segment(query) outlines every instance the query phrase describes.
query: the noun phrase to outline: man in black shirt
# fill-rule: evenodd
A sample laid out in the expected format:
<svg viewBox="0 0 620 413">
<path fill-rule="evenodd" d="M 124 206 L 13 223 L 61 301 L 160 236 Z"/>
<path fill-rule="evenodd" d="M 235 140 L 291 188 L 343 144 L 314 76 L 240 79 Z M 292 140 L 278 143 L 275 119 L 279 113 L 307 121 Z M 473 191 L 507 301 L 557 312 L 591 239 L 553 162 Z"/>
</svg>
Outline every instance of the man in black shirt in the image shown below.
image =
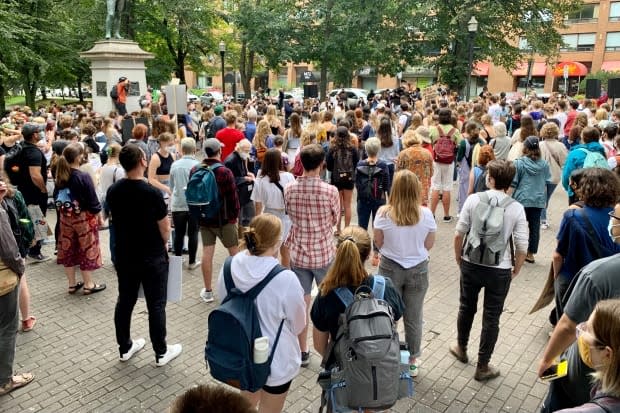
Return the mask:
<svg viewBox="0 0 620 413">
<path fill-rule="evenodd" d="M 182 344 L 166 345 L 166 307 L 168 272 L 168 258 L 166 245 L 170 234 L 170 225 L 167 214 L 167 207 L 160 191 L 149 185 L 144 179 L 147 163 L 145 154 L 136 144 L 127 144 L 120 152 L 119 160 L 127 174 L 127 178 L 118 181 L 109 188 L 106 198 L 113 222 L 115 234 L 115 264 L 119 285 L 119 293 L 114 316 L 117 340 L 121 361 L 127 361 L 146 344 L 143 338 L 132 340 L 130 333 L 131 315 L 136 302 L 140 285 L 142 285 L 149 315 L 149 332 L 156 358 L 156 366 L 163 366 L 182 352 Z"/>
<path fill-rule="evenodd" d="M 34 262 L 41 262 L 49 260 L 49 257 L 42 256 L 41 251 L 42 242 L 47 236 L 47 225 L 44 218 L 46 213 L 48 195 L 46 186 L 47 176 L 47 162 L 43 154 L 37 145 L 39 138 L 40 125 L 33 123 L 25 123 L 21 131 L 24 141 L 21 143 L 22 147 L 18 162 L 19 166 L 17 182 L 13 182 L 22 194 L 27 205 L 35 228 L 35 235 L 36 243 L 29 249 L 28 256 Z"/>
</svg>

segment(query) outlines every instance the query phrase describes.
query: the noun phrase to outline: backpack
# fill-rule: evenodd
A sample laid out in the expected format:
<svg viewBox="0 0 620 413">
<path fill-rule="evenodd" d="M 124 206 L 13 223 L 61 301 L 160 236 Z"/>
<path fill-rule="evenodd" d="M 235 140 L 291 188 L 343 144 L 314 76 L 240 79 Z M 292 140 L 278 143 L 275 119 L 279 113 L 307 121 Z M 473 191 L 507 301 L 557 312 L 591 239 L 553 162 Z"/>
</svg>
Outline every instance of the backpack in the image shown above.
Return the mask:
<svg viewBox="0 0 620 413">
<path fill-rule="evenodd" d="M 596 167 L 600 168 L 609 169 L 609 165 L 606 159 L 602 154 L 597 151 L 591 151 L 585 148 L 577 148 L 581 151 L 586 153 L 582 168 L 591 168 Z"/>
<path fill-rule="evenodd" d="M 215 138 L 216 132 L 215 128 L 216 126 L 215 118 L 214 118 L 205 125 L 205 139 L 208 139 Z"/>
<path fill-rule="evenodd" d="M 332 183 L 349 183 L 353 181 L 354 166 L 353 165 L 353 156 L 350 150 L 347 149 L 343 150 L 340 149 L 334 152 L 334 167 L 333 171 L 331 175 L 331 179 Z"/>
<path fill-rule="evenodd" d="M 319 380 L 324 390 L 321 403 L 321 410 L 329 402 L 333 412 L 344 412 L 367 409 L 382 410 L 391 408 L 400 397 L 407 397 L 412 394 L 413 388 L 408 365 L 401 367 L 399 336 L 390 305 L 383 299 L 386 283 L 384 276 L 374 275 L 372 279 L 373 284 L 372 289 L 366 285 L 360 286 L 353 295 L 347 287 L 341 287 L 334 290 L 339 299 L 346 307 L 345 312 L 340 315 L 338 332 L 336 338 L 329 346 L 324 363 L 329 359 L 335 360 L 335 367 L 331 366 L 331 370 L 320 374 Z M 329 385 L 325 381 L 325 374 L 330 372 Z"/>
<path fill-rule="evenodd" d="M 291 172 L 296 178 L 303 175 L 303 165 L 300 158 L 300 154 L 299 153 L 295 156 L 293 168 L 292 167 Z"/>
<path fill-rule="evenodd" d="M 224 165 L 218 162 L 210 166 L 204 165 L 195 167 L 186 186 L 185 194 L 189 212 L 200 221 L 214 219 L 218 214 L 222 205 L 221 198 L 215 175 L 215 170 Z"/>
<path fill-rule="evenodd" d="M 19 143 L 15 143 L 13 147 L 6 153 L 4 160 L 4 168 L 11 183 L 17 187 L 20 183 L 20 165 L 22 150 L 22 145 Z"/>
<path fill-rule="evenodd" d="M 205 358 L 213 378 L 224 383 L 242 390 L 253 392 L 261 389 L 265 384 L 270 374 L 270 367 L 279 339 L 283 326 L 284 318 L 280 323 L 270 354 L 266 362 L 259 364 L 254 363 L 253 349 L 255 340 L 263 336 L 261 331 L 255 299 L 267 284 L 278 274 L 287 268 L 278 264 L 269 272 L 265 278 L 247 292 L 243 293 L 235 287 L 232 277 L 231 270 L 232 257 L 226 257 L 223 272 L 227 293 L 220 306 L 209 314 L 208 321 L 208 336 L 205 348 Z"/>
<path fill-rule="evenodd" d="M 489 189 L 486 184 L 487 169 L 486 166 L 477 166 L 474 168 L 477 168 L 481 170 L 480 174 L 476 177 L 474 182 L 473 191 L 474 193 L 483 192 Z M 475 176 L 475 171 L 474 174 Z"/>
<path fill-rule="evenodd" d="M 116 101 L 118 98 L 118 91 L 116 83 L 111 89 L 109 95 L 112 100 Z"/>
<path fill-rule="evenodd" d="M 383 187 L 384 170 L 376 165 L 361 165 L 356 167 L 356 186 L 359 198 L 364 199 L 381 200 L 385 198 L 385 194 L 386 188 Z"/>
<path fill-rule="evenodd" d="M 403 134 L 407 131 L 411 124 L 412 116 L 411 114 L 406 114 L 406 119 L 405 124 L 403 127 Z"/>
<path fill-rule="evenodd" d="M 478 194 L 480 201 L 479 205 L 472 211 L 471 220 L 471 226 L 464 243 L 463 248 L 463 256 L 467 258 L 473 264 L 489 266 L 497 266 L 501 262 L 506 249 L 511 240 L 506 241 L 504 231 L 504 219 L 505 209 L 514 202 L 514 199 L 508 196 L 498 203 L 495 199 L 491 200 L 487 192 L 482 192 Z"/>
<path fill-rule="evenodd" d="M 453 136 L 456 132 L 456 128 L 452 127 L 449 132 L 445 134 L 442 128 L 438 126 L 437 129 L 439 133 L 439 137 L 434 146 L 434 160 L 439 163 L 446 164 L 450 164 L 454 162 L 455 156 L 455 150 L 456 146 L 452 139 Z"/>
</svg>

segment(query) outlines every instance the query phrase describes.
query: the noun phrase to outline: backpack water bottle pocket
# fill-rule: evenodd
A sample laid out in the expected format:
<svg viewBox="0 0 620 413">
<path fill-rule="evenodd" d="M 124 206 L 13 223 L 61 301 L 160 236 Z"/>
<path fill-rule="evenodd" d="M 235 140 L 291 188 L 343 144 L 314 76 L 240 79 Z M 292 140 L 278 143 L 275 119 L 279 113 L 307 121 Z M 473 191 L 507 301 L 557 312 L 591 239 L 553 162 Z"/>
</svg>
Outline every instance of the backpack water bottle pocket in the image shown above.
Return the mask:
<svg viewBox="0 0 620 413">
<path fill-rule="evenodd" d="M 409 364 L 400 364 L 400 370 L 401 372 L 399 381 L 398 398 L 399 399 L 410 397 L 414 396 L 414 383 L 412 378 L 410 372 Z"/>
<path fill-rule="evenodd" d="M 352 410 L 348 407 L 347 386 L 344 377 L 344 371 L 331 371 L 331 380 L 330 387 L 328 390 L 328 399 L 332 409 L 332 412 L 337 413 L 348 413 Z"/>
</svg>

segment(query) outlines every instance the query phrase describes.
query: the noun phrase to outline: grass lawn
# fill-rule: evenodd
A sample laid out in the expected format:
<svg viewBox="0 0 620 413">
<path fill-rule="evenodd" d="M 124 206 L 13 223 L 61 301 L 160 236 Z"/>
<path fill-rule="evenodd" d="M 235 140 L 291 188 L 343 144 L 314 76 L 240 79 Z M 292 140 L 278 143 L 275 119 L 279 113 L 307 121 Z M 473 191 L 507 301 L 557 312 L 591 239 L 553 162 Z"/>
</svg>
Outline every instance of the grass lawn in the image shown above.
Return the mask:
<svg viewBox="0 0 620 413">
<path fill-rule="evenodd" d="M 36 100 L 36 106 L 41 105 L 49 106 L 50 102 L 53 101 L 59 105 L 76 104 L 86 102 L 81 102 L 75 98 L 69 97 L 64 98 L 60 97 L 55 97 L 42 100 Z M 7 110 L 12 108 L 14 106 L 21 106 L 25 105 L 25 96 L 15 96 L 13 97 L 5 97 L 5 103 Z"/>
</svg>

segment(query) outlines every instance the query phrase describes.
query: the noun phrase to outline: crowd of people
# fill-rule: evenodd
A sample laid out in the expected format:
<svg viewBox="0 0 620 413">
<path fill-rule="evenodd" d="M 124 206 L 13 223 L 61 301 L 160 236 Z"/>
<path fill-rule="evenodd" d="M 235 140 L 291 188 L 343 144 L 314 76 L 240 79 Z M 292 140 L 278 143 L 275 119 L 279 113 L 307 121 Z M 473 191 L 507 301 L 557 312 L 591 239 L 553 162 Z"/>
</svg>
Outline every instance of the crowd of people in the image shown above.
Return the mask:
<svg viewBox="0 0 620 413">
<path fill-rule="evenodd" d="M 96 271 L 103 266 L 99 231 L 109 229 L 109 251 L 118 276 L 118 297 L 114 317 L 120 361 L 125 362 L 144 347 L 147 340 L 130 336 L 131 314 L 142 285 L 149 315 L 149 332 L 157 366 L 163 366 L 181 354 L 182 344 L 166 344 L 166 286 L 170 253 L 188 257 L 187 270 L 200 269 L 204 285 L 197 294 L 206 304 L 227 298 L 222 272 L 213 262 L 217 239 L 233 259 L 230 267 L 235 286 L 244 293 L 258 284 L 278 263 L 286 267 L 256 298 L 261 327 L 270 343 L 278 342 L 269 378 L 260 391 L 242 394 L 251 406 L 261 412 L 281 412 L 292 381 L 312 359 L 307 333 L 312 319 L 314 350 L 324 357 L 335 340 L 344 306 L 334 291 L 343 286 L 354 292 L 361 285 L 372 285 L 371 267 L 386 278 L 385 297 L 397 321 L 402 317 L 411 375 L 424 377 L 422 346 L 424 298 L 429 286 L 430 254 L 438 227 L 457 220 L 453 248 L 460 279 L 456 342 L 446 350 L 462 363 L 469 363 L 468 344 L 480 293 L 484 288 L 482 328 L 474 379 L 484 382 L 501 374 L 490 362 L 500 331 L 500 318 L 510 286 L 525 264 L 536 262 L 541 231 L 557 230 L 557 243 L 550 264 L 555 306 L 548 319 L 555 326 L 537 372 L 541 378 L 563 353 L 570 363 L 568 376 L 553 381 L 542 410 L 598 411 L 591 406 L 620 407 L 620 283 L 615 275 L 620 273 L 620 107 L 554 96 L 544 103 L 534 96 L 510 103 L 503 94 L 483 94 L 471 102 L 461 102 L 441 89 L 424 97 L 420 91 L 401 87 L 390 94 L 375 95 L 350 107 L 344 92 L 321 104 L 303 105 L 283 99 L 252 99 L 243 104 L 221 102 L 199 108 L 189 102 L 185 114 L 168 114 L 165 97 L 144 99 L 138 112 L 98 114 L 88 106 L 15 107 L 3 117 L 0 132 L 0 396 L 31 382 L 32 373 L 13 374 L 12 368 L 19 312 L 24 333 L 33 329 L 37 318 L 30 314 L 26 268 L 49 259 L 40 250 L 49 233 L 54 233 L 56 261 L 65 268 L 68 294 L 105 292 L 106 284 L 96 282 Z M 221 201 L 212 215 L 200 217 L 193 213 L 185 191 L 193 175 L 203 168 L 213 175 Z M 219 390 L 203 388 L 175 402 L 177 411 L 201 398 L 215 400 Z M 566 211 L 549 209 L 549 199 L 560 182 L 567 192 Z M 128 119 L 143 119 L 127 133 L 123 135 L 122 123 Z M 51 231 L 47 222 L 48 208 L 56 210 L 56 228 Z M 275 334 L 280 320 L 285 318 L 279 342 Z M 441 202 L 443 215 L 435 216 Z M 313 285 L 319 290 L 312 300 Z"/>
</svg>

